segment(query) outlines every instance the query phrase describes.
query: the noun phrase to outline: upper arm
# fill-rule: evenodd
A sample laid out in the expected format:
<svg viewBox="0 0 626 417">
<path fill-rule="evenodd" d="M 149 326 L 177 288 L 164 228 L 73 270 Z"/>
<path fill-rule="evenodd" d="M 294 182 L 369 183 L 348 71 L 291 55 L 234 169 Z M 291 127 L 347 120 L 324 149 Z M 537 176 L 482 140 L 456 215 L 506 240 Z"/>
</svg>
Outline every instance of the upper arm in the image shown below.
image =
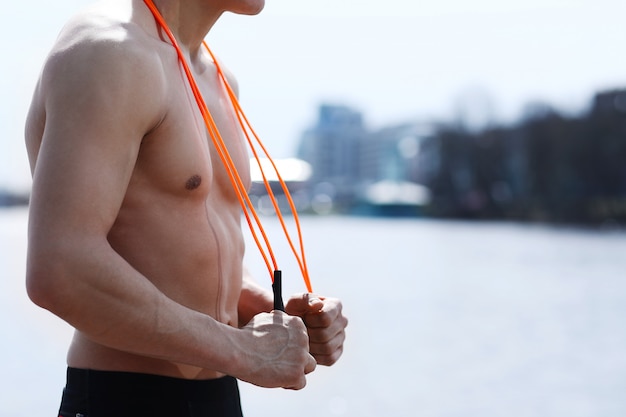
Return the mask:
<svg viewBox="0 0 626 417">
<path fill-rule="evenodd" d="M 140 50 L 130 42 L 103 39 L 94 41 L 72 44 L 53 53 L 45 66 L 39 90 L 39 101 L 45 115 L 43 134 L 33 167 L 33 187 L 31 205 L 31 226 L 30 241 L 34 246 L 54 240 L 59 244 L 71 238 L 70 234 L 95 234 L 105 238 L 121 206 L 143 137 L 161 118 L 158 97 L 150 97 L 149 92 L 159 92 L 158 68 L 149 53 Z"/>
</svg>

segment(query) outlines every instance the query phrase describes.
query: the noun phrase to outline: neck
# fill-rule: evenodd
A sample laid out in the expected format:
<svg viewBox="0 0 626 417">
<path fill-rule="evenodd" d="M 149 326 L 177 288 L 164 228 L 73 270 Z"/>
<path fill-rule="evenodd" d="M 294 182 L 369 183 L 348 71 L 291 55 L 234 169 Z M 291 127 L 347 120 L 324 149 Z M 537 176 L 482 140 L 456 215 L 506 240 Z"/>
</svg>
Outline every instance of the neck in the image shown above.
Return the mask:
<svg viewBox="0 0 626 417">
<path fill-rule="evenodd" d="M 211 7 L 212 2 L 207 1 L 189 0 L 152 0 L 174 35 L 181 48 L 186 49 L 191 56 L 197 54 L 200 49 L 202 42 L 221 15 L 224 11 Z"/>
</svg>

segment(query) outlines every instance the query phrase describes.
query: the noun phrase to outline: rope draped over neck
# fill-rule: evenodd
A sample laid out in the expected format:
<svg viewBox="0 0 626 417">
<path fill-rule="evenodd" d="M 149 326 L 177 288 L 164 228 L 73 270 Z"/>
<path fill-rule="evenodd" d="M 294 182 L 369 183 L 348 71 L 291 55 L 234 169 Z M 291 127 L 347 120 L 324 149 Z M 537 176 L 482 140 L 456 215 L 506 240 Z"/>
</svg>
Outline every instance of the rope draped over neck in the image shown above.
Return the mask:
<svg viewBox="0 0 626 417">
<path fill-rule="evenodd" d="M 242 109 L 234 92 L 230 86 L 224 73 L 218 61 L 205 41 L 203 45 L 213 61 L 216 67 L 218 75 L 227 92 L 240 126 L 261 173 L 266 190 L 275 210 L 283 231 L 300 269 L 306 287 L 309 292 L 313 292 L 306 263 L 301 228 L 295 205 L 286 184 L 282 178 L 275 163 L 249 122 Z M 164 19 L 154 4 L 152 0 L 143 0 L 154 16 L 157 23 L 166 34 L 176 51 L 205 124 L 210 137 L 225 168 L 248 224 L 251 233 L 268 270 L 275 292 L 275 310 L 278 307 L 276 297 L 280 292 L 280 283 L 281 275 L 276 258 L 268 237 L 257 213 L 248 195 L 247 190 L 241 179 L 222 137 L 204 100 L 184 55 L 179 45 Z M 257 146 L 261 150 L 270 163 L 277 177 L 289 205 L 297 231 L 298 243 L 298 249 L 294 244 L 286 225 L 281 211 L 261 163 Z"/>
</svg>

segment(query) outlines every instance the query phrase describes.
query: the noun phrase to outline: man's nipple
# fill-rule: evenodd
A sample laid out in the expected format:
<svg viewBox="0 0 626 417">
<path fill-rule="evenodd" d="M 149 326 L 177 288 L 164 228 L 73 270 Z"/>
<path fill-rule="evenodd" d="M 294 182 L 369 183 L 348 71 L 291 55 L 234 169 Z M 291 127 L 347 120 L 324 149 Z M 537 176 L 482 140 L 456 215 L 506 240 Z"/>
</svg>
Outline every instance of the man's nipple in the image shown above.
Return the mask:
<svg viewBox="0 0 626 417">
<path fill-rule="evenodd" d="M 185 188 L 188 190 L 193 190 L 199 187 L 202 181 L 202 178 L 198 175 L 193 175 L 187 180 L 185 184 Z"/>
</svg>

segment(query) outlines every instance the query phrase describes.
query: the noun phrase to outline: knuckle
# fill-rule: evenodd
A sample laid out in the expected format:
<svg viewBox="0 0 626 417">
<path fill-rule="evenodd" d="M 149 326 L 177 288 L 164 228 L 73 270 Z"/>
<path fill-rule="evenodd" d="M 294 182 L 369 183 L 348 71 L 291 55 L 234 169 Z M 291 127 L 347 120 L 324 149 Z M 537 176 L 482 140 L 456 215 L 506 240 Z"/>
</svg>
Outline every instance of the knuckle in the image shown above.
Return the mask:
<svg viewBox="0 0 626 417">
<path fill-rule="evenodd" d="M 319 361 L 318 361 L 320 365 L 326 366 L 330 366 L 334 364 L 335 360 L 334 362 L 331 357 L 327 356 L 321 356 Z"/>
<path fill-rule="evenodd" d="M 306 327 L 304 321 L 298 316 L 289 316 L 289 324 L 301 328 Z"/>
<path fill-rule="evenodd" d="M 316 352 L 317 352 L 323 355 L 330 355 L 334 353 L 340 346 L 336 343 L 328 342 L 330 343 L 323 343 L 316 346 Z"/>
<path fill-rule="evenodd" d="M 343 349 L 341 348 L 336 350 L 333 353 L 327 356 L 327 361 L 326 365 L 328 366 L 332 365 L 337 362 L 342 355 L 343 351 Z"/>
<path fill-rule="evenodd" d="M 330 315 L 326 314 L 322 314 L 321 316 L 320 314 L 319 320 L 320 324 L 324 327 L 327 327 L 331 325 L 333 321 L 332 317 Z"/>
</svg>

